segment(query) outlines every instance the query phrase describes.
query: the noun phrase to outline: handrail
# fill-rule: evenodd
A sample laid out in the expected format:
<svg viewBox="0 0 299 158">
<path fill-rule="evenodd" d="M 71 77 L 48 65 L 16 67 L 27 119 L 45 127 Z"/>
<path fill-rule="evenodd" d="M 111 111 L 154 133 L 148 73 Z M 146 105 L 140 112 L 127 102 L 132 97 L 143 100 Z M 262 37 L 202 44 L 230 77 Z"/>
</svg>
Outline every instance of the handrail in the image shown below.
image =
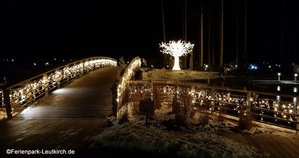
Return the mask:
<svg viewBox="0 0 299 158">
<path fill-rule="evenodd" d="M 122 100 L 126 97 L 124 95 L 127 88 L 127 82 L 132 79 L 135 74 L 139 69 L 140 71 L 141 65 L 141 61 L 140 57 L 137 56 L 130 62 L 127 68 L 126 68 L 119 81 L 117 84 L 116 95 L 117 93 L 116 98 L 112 98 L 113 100 L 116 99 L 116 105 L 112 105 L 117 107 L 113 108 L 114 109 L 116 110 L 112 112 L 115 114 L 113 115 L 117 115 L 116 116 L 120 113 L 117 112 L 122 108 L 123 102 L 125 102 L 125 100 Z"/>
<path fill-rule="evenodd" d="M 225 110 L 227 115 L 238 117 L 241 110 L 245 110 L 245 112 L 253 114 L 258 122 L 267 122 L 278 126 L 282 126 L 297 130 L 299 130 L 299 95 L 289 95 L 276 93 L 252 91 L 241 89 L 233 89 L 226 87 L 220 87 L 210 86 L 206 84 L 172 81 L 127 81 L 127 87 L 128 91 L 126 91 L 128 98 L 123 100 L 139 102 L 138 97 L 134 97 L 134 95 L 143 94 L 143 97 L 164 98 L 165 104 L 172 104 L 174 94 L 178 95 L 182 95 L 181 99 L 188 98 L 192 98 L 192 109 L 204 109 L 212 113 L 219 113 L 223 110 Z M 161 93 L 156 97 L 157 90 Z"/>
<path fill-rule="evenodd" d="M 106 67 L 117 66 L 117 60 L 113 58 L 102 56 L 96 56 L 82 59 L 65 64 L 44 72 L 35 76 L 14 84 L 4 85 L 0 87 L 1 106 L 0 113 L 1 120 L 5 118 L 10 119 L 15 115 L 19 113 L 23 110 L 30 104 L 37 100 L 46 95 L 51 91 L 60 87 L 68 83 L 72 80 L 77 78 L 91 71 L 99 68 Z M 6 111 L 6 116 L 3 116 L 4 111 Z"/>
</svg>

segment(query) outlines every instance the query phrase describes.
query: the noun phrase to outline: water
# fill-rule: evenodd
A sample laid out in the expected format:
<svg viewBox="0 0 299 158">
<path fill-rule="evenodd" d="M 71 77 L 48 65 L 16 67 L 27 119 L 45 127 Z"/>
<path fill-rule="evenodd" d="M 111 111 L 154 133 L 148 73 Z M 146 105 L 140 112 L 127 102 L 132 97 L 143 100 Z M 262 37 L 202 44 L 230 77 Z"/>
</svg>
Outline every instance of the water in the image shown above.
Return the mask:
<svg viewBox="0 0 299 158">
<path fill-rule="evenodd" d="M 1 59 L 0 64 L 0 85 L 1 85 L 5 83 L 14 83 L 22 81 L 26 79 L 34 76 L 46 71 L 54 68 L 62 64 L 64 64 L 68 61 L 72 61 L 70 59 L 68 60 L 54 58 L 48 59 L 38 58 L 40 59 Z"/>
<path fill-rule="evenodd" d="M 227 77 L 213 79 L 209 82 L 213 86 L 221 86 L 228 87 L 234 89 L 244 89 L 253 91 L 266 92 L 277 93 L 294 95 L 298 95 L 299 93 L 299 82 L 294 82 L 294 80 L 279 80 L 281 81 L 271 79 L 267 79 L 263 80 L 250 77 L 249 77 L 228 76 L 225 76 Z"/>
</svg>

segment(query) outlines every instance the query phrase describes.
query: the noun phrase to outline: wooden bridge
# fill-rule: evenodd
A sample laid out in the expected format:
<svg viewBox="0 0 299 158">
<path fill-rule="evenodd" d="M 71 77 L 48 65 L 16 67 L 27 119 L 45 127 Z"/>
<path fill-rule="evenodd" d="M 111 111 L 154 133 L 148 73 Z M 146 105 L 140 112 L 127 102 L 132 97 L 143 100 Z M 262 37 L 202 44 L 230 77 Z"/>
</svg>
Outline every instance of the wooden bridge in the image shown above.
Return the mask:
<svg viewBox="0 0 299 158">
<path fill-rule="evenodd" d="M 112 97 L 111 88 L 121 68 L 119 67 L 106 67 L 95 70 L 71 82 L 65 86 L 55 90 L 39 100 L 22 112 L 17 115 L 12 119 L 0 122 L 0 157 L 13 157 L 22 155 L 9 155 L 8 152 L 12 149 L 18 150 L 19 149 L 62 149 L 74 151 L 74 155 L 61 155 L 65 157 L 95 157 L 111 157 L 105 150 L 90 148 L 90 142 L 86 139 L 95 136 L 103 130 L 108 124 L 106 117 L 112 115 Z M 228 137 L 237 142 L 241 142 L 245 145 L 251 145 L 263 152 L 269 153 L 269 157 L 293 157 L 295 158 L 299 156 L 299 140 L 298 136 L 292 138 L 288 138 L 271 134 L 259 134 L 253 135 L 237 133 L 220 133 L 218 134 Z M 128 156 L 134 156 L 135 153 L 128 151 Z M 58 155 L 50 155 L 47 157 L 55 157 Z M 31 155 L 33 156 L 40 157 L 40 155 Z"/>
<path fill-rule="evenodd" d="M 7 149 L 54 149 L 76 150 L 76 154 L 72 156 L 76 157 L 80 156 L 82 149 L 88 148 L 88 144 L 84 144 L 84 138 L 95 135 L 101 131 L 107 124 L 107 120 L 106 117 L 112 115 L 112 96 L 110 89 L 116 78 L 120 69 L 119 67 L 108 67 L 93 71 L 86 75 L 53 92 L 39 100 L 35 105 L 30 107 L 10 120 L 4 121 L 0 123 L 0 157 L 4 157 L 9 156 L 6 152 Z"/>
</svg>

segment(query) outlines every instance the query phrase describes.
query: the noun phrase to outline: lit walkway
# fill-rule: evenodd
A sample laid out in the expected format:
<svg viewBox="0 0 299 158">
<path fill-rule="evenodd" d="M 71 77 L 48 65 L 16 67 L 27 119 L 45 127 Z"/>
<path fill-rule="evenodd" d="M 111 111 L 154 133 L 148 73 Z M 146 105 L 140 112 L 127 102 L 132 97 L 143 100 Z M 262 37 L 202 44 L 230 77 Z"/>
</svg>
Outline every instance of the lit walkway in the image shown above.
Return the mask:
<svg viewBox="0 0 299 158">
<path fill-rule="evenodd" d="M 63 149 L 67 150 L 71 149 L 76 150 L 78 157 L 78 148 L 86 148 L 83 139 L 88 136 L 101 130 L 107 123 L 106 117 L 112 114 L 111 94 L 112 94 L 110 89 L 118 74 L 119 67 L 112 67 L 108 68 L 104 68 L 93 71 L 86 75 L 73 81 L 64 87 L 53 92 L 36 103 L 36 105 L 23 112 L 11 120 L 0 123 L 0 157 L 6 156 L 6 149 L 42 149 L 46 150 L 57 149 Z"/>
</svg>

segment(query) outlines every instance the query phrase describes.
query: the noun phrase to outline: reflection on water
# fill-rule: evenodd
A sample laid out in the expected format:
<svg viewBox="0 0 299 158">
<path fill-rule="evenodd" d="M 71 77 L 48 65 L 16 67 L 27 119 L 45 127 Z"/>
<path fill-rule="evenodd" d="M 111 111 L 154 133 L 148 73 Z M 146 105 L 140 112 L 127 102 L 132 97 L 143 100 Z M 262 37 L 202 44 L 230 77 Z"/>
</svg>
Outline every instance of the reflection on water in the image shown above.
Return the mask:
<svg viewBox="0 0 299 158">
<path fill-rule="evenodd" d="M 272 87 L 276 86 L 276 92 L 280 92 L 286 94 L 297 94 L 298 92 L 297 86 L 295 85 L 275 85 L 271 86 L 273 85 L 268 85 L 267 88 L 268 89 L 270 90 L 273 89 Z"/>
<path fill-rule="evenodd" d="M 254 82 L 253 80 L 250 86 L 250 89 L 254 91 L 267 92 L 271 92 L 278 93 L 276 92 L 283 94 L 297 95 L 298 93 L 298 86 L 299 84 L 295 82 L 287 81 L 282 81 L 264 80 L 255 80 Z"/>
<path fill-rule="evenodd" d="M 294 87 L 293 90 L 294 93 L 297 93 L 297 87 Z"/>
</svg>

